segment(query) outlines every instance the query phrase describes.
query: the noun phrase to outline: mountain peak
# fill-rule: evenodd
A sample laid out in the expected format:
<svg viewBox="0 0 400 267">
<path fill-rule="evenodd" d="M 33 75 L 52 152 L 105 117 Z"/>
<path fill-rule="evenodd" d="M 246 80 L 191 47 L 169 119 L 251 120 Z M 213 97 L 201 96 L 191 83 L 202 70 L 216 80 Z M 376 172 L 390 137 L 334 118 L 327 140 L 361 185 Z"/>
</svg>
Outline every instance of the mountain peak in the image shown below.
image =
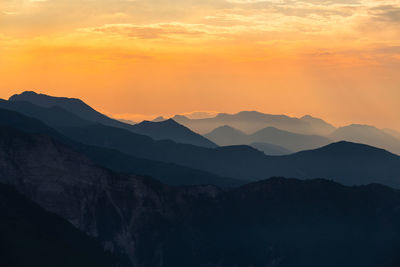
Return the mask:
<svg viewBox="0 0 400 267">
<path fill-rule="evenodd" d="M 164 121 L 167 119 L 162 116 L 159 116 L 152 120 L 154 122 L 159 122 Z"/>
<path fill-rule="evenodd" d="M 52 104 L 48 103 L 45 103 L 48 101 L 57 99 L 61 101 L 65 101 L 78 102 L 85 105 L 89 107 L 88 105 L 81 100 L 77 98 L 58 97 L 50 96 L 45 94 L 37 93 L 34 91 L 25 91 L 20 94 L 16 94 L 12 95 L 9 99 L 9 101 L 16 101 L 37 102 L 33 104 L 44 105 L 47 107 Z"/>
</svg>

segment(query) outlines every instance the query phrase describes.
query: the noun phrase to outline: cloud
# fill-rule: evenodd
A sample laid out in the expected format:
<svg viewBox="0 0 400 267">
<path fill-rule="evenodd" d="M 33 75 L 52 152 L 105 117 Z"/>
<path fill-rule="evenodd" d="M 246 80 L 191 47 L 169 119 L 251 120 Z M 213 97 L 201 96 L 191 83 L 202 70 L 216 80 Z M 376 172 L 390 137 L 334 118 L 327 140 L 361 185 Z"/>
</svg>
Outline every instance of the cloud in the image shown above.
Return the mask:
<svg viewBox="0 0 400 267">
<path fill-rule="evenodd" d="M 397 23 L 400 23 L 400 6 L 387 5 L 383 5 L 381 6 L 375 7 L 371 9 L 371 12 L 373 16 L 377 19 L 381 21 Z"/>
<path fill-rule="evenodd" d="M 173 36 L 198 36 L 204 34 L 205 32 L 199 29 L 198 25 L 187 24 L 181 23 L 161 23 L 157 24 L 140 25 L 130 24 L 107 24 L 102 26 L 77 29 L 81 32 L 92 33 L 98 33 L 112 35 L 122 35 L 124 36 L 142 39 L 154 39 L 165 38 Z"/>
</svg>

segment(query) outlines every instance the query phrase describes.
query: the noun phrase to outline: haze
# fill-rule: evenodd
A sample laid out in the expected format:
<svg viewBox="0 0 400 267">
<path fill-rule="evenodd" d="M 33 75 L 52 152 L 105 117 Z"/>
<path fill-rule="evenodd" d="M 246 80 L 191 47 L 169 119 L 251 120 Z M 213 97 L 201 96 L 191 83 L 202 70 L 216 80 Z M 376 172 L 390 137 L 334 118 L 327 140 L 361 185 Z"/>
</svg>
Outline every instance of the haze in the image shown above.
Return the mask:
<svg viewBox="0 0 400 267">
<path fill-rule="evenodd" d="M 242 110 L 257 110 L 262 112 L 298 116 L 309 114 L 323 118 L 335 124 L 362 123 L 399 129 L 400 73 L 400 2 L 392 0 L 334 0 L 330 1 L 302 0 L 215 0 L 211 1 L 157 0 L 118 1 L 106 0 L 34 0 L 0 0 L 0 98 L 6 98 L 23 90 L 33 90 L 52 95 L 78 97 L 107 114 L 129 119 L 200 111 L 235 112 Z"/>
</svg>

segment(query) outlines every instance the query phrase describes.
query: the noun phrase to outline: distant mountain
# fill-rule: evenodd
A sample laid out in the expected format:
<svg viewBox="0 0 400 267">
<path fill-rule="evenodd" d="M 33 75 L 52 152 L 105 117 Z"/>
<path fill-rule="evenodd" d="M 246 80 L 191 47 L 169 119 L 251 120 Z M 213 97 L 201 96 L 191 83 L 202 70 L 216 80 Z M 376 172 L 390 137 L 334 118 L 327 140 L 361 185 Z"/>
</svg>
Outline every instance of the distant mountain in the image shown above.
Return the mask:
<svg viewBox="0 0 400 267">
<path fill-rule="evenodd" d="M 308 115 L 306 115 L 300 118 L 300 119 L 310 124 L 314 130 L 318 135 L 329 135 L 337 128 L 330 124 L 319 118 L 315 118 L 315 117 Z"/>
<path fill-rule="evenodd" d="M 298 134 L 286 131 L 281 130 L 273 127 L 267 127 L 249 136 L 251 142 L 262 142 L 269 143 L 283 147 L 288 149 L 292 151 L 298 151 L 307 149 L 311 149 L 321 147 L 328 144 L 332 142 L 331 140 L 325 137 L 320 136 L 316 135 L 308 135 Z"/>
<path fill-rule="evenodd" d="M 39 119 L 43 121 L 47 124 L 53 127 L 60 127 L 81 126 L 90 124 L 99 123 L 108 126 L 121 128 L 149 136 L 158 140 L 165 139 L 172 140 L 176 142 L 208 147 L 215 147 L 217 146 L 200 135 L 181 125 L 171 121 L 155 123 L 145 122 L 135 125 L 110 118 L 98 112 L 79 99 L 49 96 L 32 92 L 24 92 L 21 94 L 11 96 L 9 101 L 1 100 L 0 107 L 13 110 Z M 44 110 L 39 108 L 47 108 Z"/>
<path fill-rule="evenodd" d="M 248 144 L 249 143 L 248 136 L 243 132 L 227 125 L 225 125 L 214 129 L 211 132 L 204 135 L 207 139 L 211 140 L 217 144 L 221 146 L 238 145 Z"/>
<path fill-rule="evenodd" d="M 162 116 L 158 116 L 160 117 L 157 117 L 151 121 L 155 122 L 161 122 L 167 120 L 167 119 Z"/>
<path fill-rule="evenodd" d="M 223 190 L 212 186 L 199 186 L 172 188 L 148 178 L 116 173 L 102 168 L 74 150 L 43 134 L 28 134 L 10 129 L 0 128 L 0 182 L 11 184 L 28 198 L 50 211 L 66 219 L 79 229 L 94 237 L 119 259 L 121 267 L 145 266 L 164 267 L 187 266 L 199 267 L 204 266 L 255 266 L 297 267 L 320 266 L 333 267 L 340 266 L 391 267 L 400 265 L 400 229 L 400 191 L 374 184 L 366 186 L 348 187 L 326 180 L 313 180 L 303 181 L 292 179 L 275 178 L 232 189 Z M 28 248 L 20 251 L 27 261 L 29 252 L 41 251 L 38 241 L 46 242 L 46 238 L 30 238 L 29 233 L 40 234 L 30 216 L 19 221 L 29 229 L 22 232 L 16 227 L 14 217 L 22 217 L 20 210 L 13 210 L 14 199 L 6 204 L 6 208 L 10 209 L 12 221 L 5 220 L 14 232 L 6 228 L 6 233 L 15 233 L 21 245 Z M 57 231 L 47 238 L 56 242 L 45 254 L 40 254 L 41 259 L 60 256 L 52 253 L 64 239 L 57 239 L 60 235 L 64 238 L 73 239 L 74 235 L 46 219 L 39 227 L 49 234 L 54 227 Z M 90 247 L 86 242 L 77 242 L 72 250 L 84 254 Z M 65 259 L 67 264 L 74 254 L 69 249 L 64 249 L 66 255 L 55 259 Z M 33 251 L 28 249 L 30 240 L 35 240 Z M 322 153 L 327 153 L 334 147 L 328 147 Z M 217 148 L 228 152 L 233 148 Z M 88 264 L 85 266 L 102 266 L 102 264 Z M 343 153 L 334 149 L 336 155 Z M 6 249 L 2 253 L 9 257 Z M 47 266 L 63 266 L 57 264 Z"/>
<path fill-rule="evenodd" d="M 199 146 L 204 147 L 208 147 L 213 148 L 218 146 L 201 135 L 195 133 L 186 127 L 176 122 L 172 119 L 162 121 L 158 122 L 144 121 L 138 124 L 132 126 L 132 131 L 136 132 L 136 133 L 149 136 L 156 140 L 161 140 L 166 139 L 175 141 L 181 143 L 186 144 L 190 144 Z"/>
<path fill-rule="evenodd" d="M 274 176 L 280 176 L 306 178 L 315 178 L 322 177 L 339 181 L 345 184 L 364 184 L 374 182 L 400 188 L 400 157 L 383 150 L 373 148 L 366 150 L 364 145 L 348 143 L 338 143 L 330 145 L 327 153 L 323 153 L 324 157 L 321 157 L 320 149 L 312 150 L 308 156 L 298 160 L 298 155 L 278 156 L 267 156 L 262 152 L 247 146 L 231 146 L 212 149 L 174 143 L 170 141 L 157 141 L 147 140 L 122 129 L 97 125 L 89 127 L 66 129 L 64 133 L 71 138 L 79 142 L 96 146 L 112 148 L 137 157 L 177 164 L 213 173 L 220 176 L 252 181 Z M 324 159 L 324 169 L 316 164 Z"/>
<path fill-rule="evenodd" d="M 400 132 L 395 130 L 386 128 L 387 129 L 383 129 L 384 132 L 391 135 L 396 138 L 400 140 Z"/>
<path fill-rule="evenodd" d="M 226 125 L 235 128 L 248 134 L 253 133 L 267 127 L 273 127 L 296 133 L 307 134 L 325 134 L 327 130 L 328 124 L 318 119 L 307 117 L 303 117 L 302 119 L 291 117 L 284 115 L 276 115 L 266 114 L 254 111 L 243 111 L 236 114 L 231 114 L 219 113 L 215 118 L 197 119 L 190 119 L 184 116 L 180 115 L 173 117 L 174 120 L 199 133 L 203 134 L 208 133 L 214 129 Z"/>
<path fill-rule="evenodd" d="M 131 120 L 123 119 L 118 119 L 118 121 L 128 124 L 132 125 L 137 124 L 137 123 Z"/>
<path fill-rule="evenodd" d="M 84 233 L 81 232 L 64 219 L 43 209 L 20 194 L 13 187 L 0 184 L 0 251 L 1 265 L 8 267 L 49 267 L 53 266 L 62 267 L 68 267 L 72 266 L 81 267 L 93 266 L 106 267 L 110 267 L 115 266 L 115 259 L 105 253 L 101 245 Z"/>
<path fill-rule="evenodd" d="M 323 157 L 325 168 L 318 168 L 317 162 L 321 161 L 321 154 L 313 153 L 302 160 L 298 160 L 293 156 L 267 156 L 262 152 L 247 146 L 240 146 L 222 147 L 213 149 L 177 143 L 170 141 L 155 141 L 149 137 L 136 134 L 128 130 L 98 124 L 79 127 L 70 127 L 64 128 L 62 133 L 69 138 L 80 143 L 105 149 L 116 150 L 123 154 L 127 154 L 131 157 L 154 162 L 145 166 L 145 172 L 150 171 L 155 161 L 174 165 L 172 169 L 165 165 L 166 174 L 165 181 L 170 181 L 172 173 L 180 173 L 180 178 L 190 181 L 190 176 L 176 168 L 176 164 L 193 170 L 200 170 L 204 173 L 197 172 L 199 178 L 205 178 L 207 173 L 220 177 L 228 177 L 242 180 L 253 181 L 267 178 L 273 176 L 282 176 L 304 178 L 315 178 L 322 177 L 349 184 L 364 184 L 372 182 L 380 183 L 399 188 L 400 166 L 399 157 L 381 150 L 370 150 L 366 152 L 362 149 L 362 145 L 345 143 L 348 152 L 339 147 L 339 151 L 343 151 L 340 157 L 335 156 L 334 149 L 327 154 Z M 133 172 L 133 169 L 140 169 L 142 165 L 138 161 L 130 167 L 130 162 L 123 156 L 124 160 L 116 160 L 103 150 L 101 157 L 94 151 L 91 157 L 96 158 L 101 165 L 108 164 L 117 170 Z M 161 171 L 154 170 L 150 173 L 136 172 L 141 174 L 160 175 Z M 224 181 L 216 178 L 214 184 Z M 349 153 L 353 153 L 353 158 L 348 157 Z M 333 149 L 339 145 L 333 144 Z M 153 175 L 159 179 L 163 178 Z"/>
<path fill-rule="evenodd" d="M 384 131 L 372 126 L 364 125 L 353 124 L 351 125 L 339 128 L 330 135 L 329 136 L 331 139 L 339 141 L 341 140 L 366 144 L 377 147 L 385 149 L 392 152 L 400 155 L 400 140 Z"/>
<path fill-rule="evenodd" d="M 267 155 L 288 155 L 293 153 L 293 152 L 281 146 L 266 143 L 254 142 L 255 143 L 251 143 L 250 146 L 264 152 Z"/>
<path fill-rule="evenodd" d="M 62 143 L 71 147 L 87 156 L 95 162 L 100 165 L 120 172 L 151 176 L 164 183 L 172 185 L 188 185 L 211 184 L 226 187 L 237 186 L 245 183 L 239 180 L 220 176 L 200 170 L 178 165 L 176 164 L 140 158 L 125 154 L 115 150 L 99 147 L 89 146 L 72 141 L 57 131 L 47 126 L 40 121 L 23 115 L 14 111 L 6 110 L 0 108 L 0 127 L 17 129 L 24 132 L 48 135 Z M 138 142 L 147 141 L 151 144 L 153 142 L 149 137 L 138 135 Z M 103 127 L 99 123 L 98 127 Z"/>
<path fill-rule="evenodd" d="M 306 135 L 293 133 L 272 127 L 265 128 L 252 134 L 246 134 L 229 126 L 222 126 L 205 135 L 209 139 L 220 145 L 237 145 L 257 143 L 265 143 L 281 147 L 287 150 L 296 152 L 302 150 L 317 148 L 331 143 L 331 140 L 325 137 L 314 135 Z"/>
</svg>

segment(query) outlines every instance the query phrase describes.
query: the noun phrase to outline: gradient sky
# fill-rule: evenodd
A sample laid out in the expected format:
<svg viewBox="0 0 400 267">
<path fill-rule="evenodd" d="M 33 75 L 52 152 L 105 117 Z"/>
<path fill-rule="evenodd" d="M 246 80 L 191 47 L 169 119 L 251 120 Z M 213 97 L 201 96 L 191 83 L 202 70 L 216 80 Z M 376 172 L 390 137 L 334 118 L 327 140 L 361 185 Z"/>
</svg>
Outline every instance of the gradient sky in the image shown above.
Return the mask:
<svg viewBox="0 0 400 267">
<path fill-rule="evenodd" d="M 149 117 L 207 110 L 233 113 L 242 110 L 257 110 L 268 113 L 282 113 L 295 116 L 310 114 L 321 117 L 339 126 L 353 122 L 400 129 L 400 0 L 268 0 L 27 0 L 0 0 L 0 98 L 7 98 L 12 94 L 30 90 L 61 96 L 78 97 L 107 114 L 134 119 Z"/>
</svg>

